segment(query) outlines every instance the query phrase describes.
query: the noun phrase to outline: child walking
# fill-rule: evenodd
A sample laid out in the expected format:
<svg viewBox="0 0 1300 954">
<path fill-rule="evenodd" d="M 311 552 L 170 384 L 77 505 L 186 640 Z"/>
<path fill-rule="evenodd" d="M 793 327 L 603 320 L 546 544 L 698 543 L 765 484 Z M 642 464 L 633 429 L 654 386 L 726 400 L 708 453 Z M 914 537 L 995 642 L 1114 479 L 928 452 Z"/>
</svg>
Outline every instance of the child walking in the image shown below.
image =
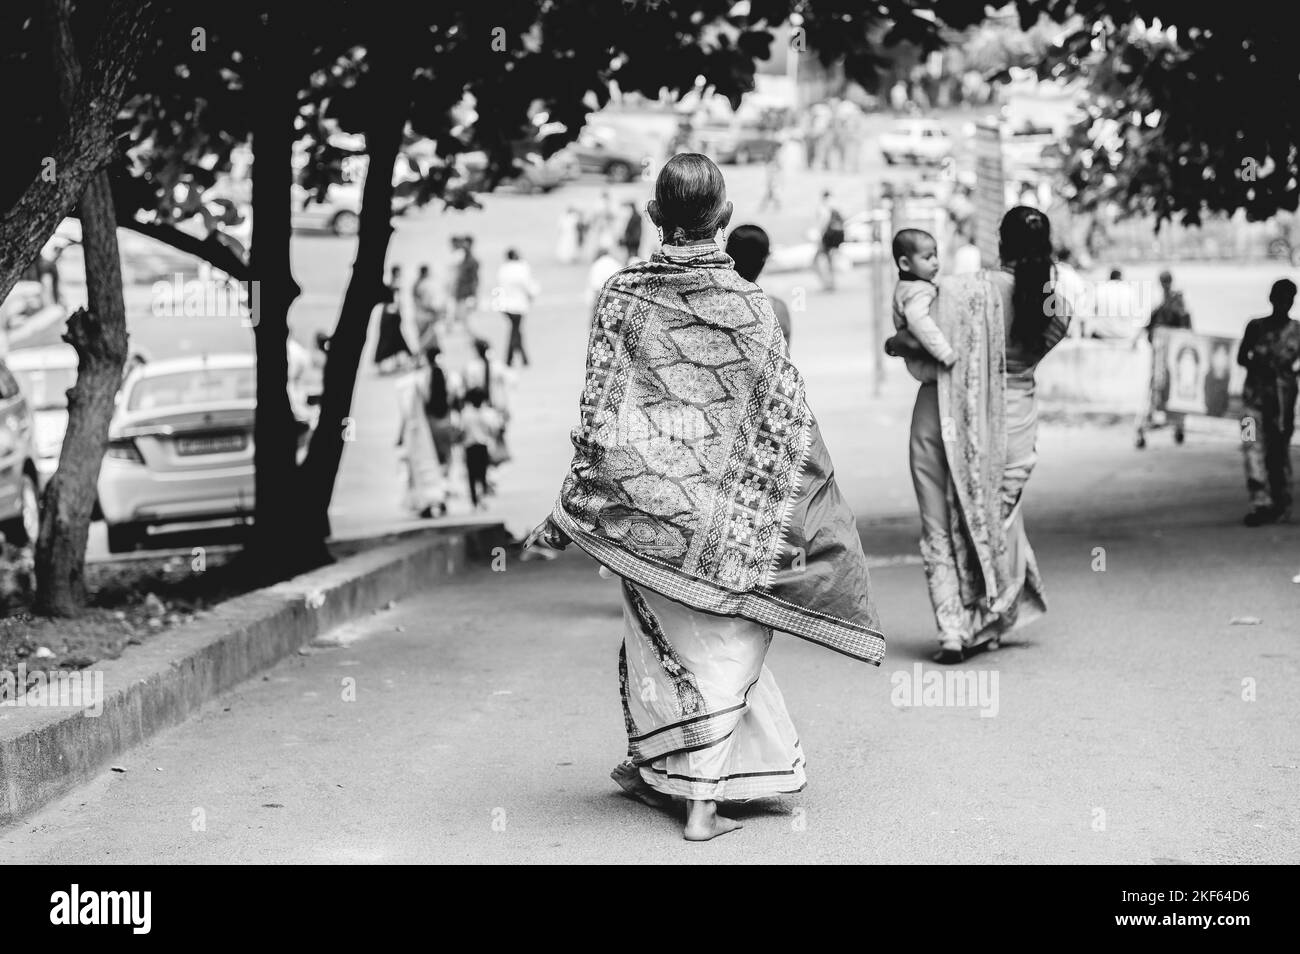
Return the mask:
<svg viewBox="0 0 1300 954">
<path fill-rule="evenodd" d="M 475 511 L 486 507 L 482 500 L 487 491 L 487 476 L 490 463 L 489 445 L 498 440 L 503 424 L 499 413 L 487 403 L 487 393 L 481 387 L 472 387 L 465 393 L 465 406 L 461 412 L 461 429 L 463 436 L 465 460 L 471 503 Z"/>
</svg>

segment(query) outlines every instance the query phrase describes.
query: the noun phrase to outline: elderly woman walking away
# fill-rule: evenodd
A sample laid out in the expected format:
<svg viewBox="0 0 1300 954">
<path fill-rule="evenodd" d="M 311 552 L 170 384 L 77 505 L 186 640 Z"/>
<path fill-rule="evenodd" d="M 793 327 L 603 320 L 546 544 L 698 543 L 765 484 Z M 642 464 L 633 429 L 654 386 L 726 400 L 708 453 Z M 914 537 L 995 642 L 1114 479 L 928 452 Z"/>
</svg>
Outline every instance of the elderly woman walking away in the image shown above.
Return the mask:
<svg viewBox="0 0 1300 954">
<path fill-rule="evenodd" d="M 624 633 L 619 672 L 629 758 L 611 774 L 628 795 L 655 807 L 686 801 L 685 838 L 704 841 L 741 826 L 718 813 L 718 804 L 799 791 L 805 783 L 804 756 L 777 684 L 764 663 L 775 630 L 796 635 L 859 660 L 879 664 L 884 652 L 855 521 L 834 480 L 832 465 L 766 294 L 738 274 L 715 240 L 733 213 L 720 171 L 706 156 L 681 153 L 664 164 L 647 212 L 663 233 L 663 247 L 651 260 L 621 269 L 606 283 L 596 305 L 571 467 L 552 515 L 528 537 L 526 547 L 555 549 L 573 542 L 622 580 Z"/>
<path fill-rule="evenodd" d="M 936 662 L 954 664 L 981 650 L 995 648 L 1006 633 L 1046 610 L 1040 573 L 1022 521 L 1022 493 L 1036 463 L 1037 416 L 1034 369 L 1067 332 L 1070 318 L 1066 301 L 1055 292 L 1049 221 L 1041 211 L 1020 205 L 1006 213 L 1000 228 L 1001 268 L 939 280 L 931 313 L 958 356 L 951 368 L 941 368 L 903 332 L 892 341 L 892 352 L 920 361 L 920 386 L 912 417 L 910 463 L 922 521 L 921 551 L 940 641 Z"/>
</svg>

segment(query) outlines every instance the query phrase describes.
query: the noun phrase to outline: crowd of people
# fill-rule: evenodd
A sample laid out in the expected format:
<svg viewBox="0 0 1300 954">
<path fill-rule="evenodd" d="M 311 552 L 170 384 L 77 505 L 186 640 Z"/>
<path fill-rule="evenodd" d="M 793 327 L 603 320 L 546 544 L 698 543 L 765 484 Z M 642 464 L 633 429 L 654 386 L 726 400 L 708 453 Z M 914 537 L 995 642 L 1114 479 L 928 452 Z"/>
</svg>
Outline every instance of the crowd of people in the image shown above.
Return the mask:
<svg viewBox="0 0 1300 954">
<path fill-rule="evenodd" d="M 486 302 L 505 324 L 504 362 L 497 359 L 491 343 L 472 329 L 471 320 L 484 304 L 480 264 L 471 235 L 459 234 L 451 238 L 452 262 L 448 279 L 438 282 L 429 264 L 421 264 L 408 294 L 400 265 L 393 265 L 380 300 L 379 331 L 373 359 L 381 375 L 394 375 L 399 418 L 397 444 L 405 509 L 423 519 L 447 514 L 449 500 L 463 495 L 472 511 L 484 510 L 495 488 L 491 469 L 510 460 L 507 436 L 510 414 L 510 390 L 516 357 L 523 368 L 530 364 L 524 337 L 525 319 L 541 290 L 529 264 L 515 247 L 507 248 Z M 406 322 L 402 304 L 409 299 L 413 311 L 411 323 Z M 414 348 L 408 341 L 405 329 L 414 327 Z M 464 361 L 455 362 L 453 353 L 465 354 Z"/>
</svg>

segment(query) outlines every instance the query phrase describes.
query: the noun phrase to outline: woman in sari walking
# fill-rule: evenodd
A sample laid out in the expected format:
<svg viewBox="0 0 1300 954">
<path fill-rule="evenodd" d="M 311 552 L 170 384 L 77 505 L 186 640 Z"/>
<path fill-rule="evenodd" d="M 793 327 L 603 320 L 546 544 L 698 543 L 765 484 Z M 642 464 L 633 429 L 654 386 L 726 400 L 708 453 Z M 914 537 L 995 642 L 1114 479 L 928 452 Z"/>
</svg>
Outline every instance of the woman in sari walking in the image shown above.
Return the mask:
<svg viewBox="0 0 1300 954">
<path fill-rule="evenodd" d="M 662 232 L 662 250 L 649 261 L 624 268 L 607 281 L 596 302 L 572 465 L 552 514 L 526 541 L 526 547 L 557 548 L 573 542 L 620 578 L 625 630 L 618 663 L 629 758 L 611 774 L 629 795 L 656 807 L 686 802 L 685 838 L 704 841 L 741 826 L 718 814 L 717 803 L 799 791 L 806 782 L 799 739 L 765 659 L 775 630 L 797 635 L 859 660 L 879 664 L 884 651 L 855 520 L 833 479 L 833 468 L 766 294 L 740 276 L 715 240 L 732 215 L 721 173 L 705 156 L 681 153 L 664 164 L 647 213 Z"/>
<path fill-rule="evenodd" d="M 940 280 L 931 313 L 959 356 L 952 368 L 937 368 L 936 380 L 919 387 L 911 425 L 910 466 L 922 520 L 921 552 L 939 635 L 938 663 L 956 663 L 981 650 L 995 648 L 1006 633 L 1046 611 L 1041 576 L 1023 524 L 1022 493 L 1036 463 L 1037 412 L 1034 373 L 1037 363 L 1064 337 L 1070 321 L 1065 301 L 1053 291 L 1054 275 L 1049 221 L 1041 211 L 1020 205 L 1006 213 L 1000 227 L 1000 268 Z M 907 357 L 928 358 L 925 351 L 896 346 Z"/>
</svg>

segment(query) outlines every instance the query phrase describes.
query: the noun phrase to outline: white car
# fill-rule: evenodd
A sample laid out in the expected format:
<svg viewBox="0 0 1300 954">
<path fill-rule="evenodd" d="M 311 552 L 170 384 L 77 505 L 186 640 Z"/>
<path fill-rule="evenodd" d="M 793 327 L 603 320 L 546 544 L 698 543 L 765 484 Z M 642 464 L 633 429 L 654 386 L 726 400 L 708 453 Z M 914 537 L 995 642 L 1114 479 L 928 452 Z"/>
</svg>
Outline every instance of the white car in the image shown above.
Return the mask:
<svg viewBox="0 0 1300 954">
<path fill-rule="evenodd" d="M 253 429 L 257 390 L 253 355 L 225 354 L 158 360 L 140 366 L 128 375 L 119 393 L 98 484 L 99 508 L 107 527 L 108 547 L 111 552 L 130 551 L 146 541 L 150 528 L 172 524 L 246 521 L 252 516 L 254 500 Z"/>
<path fill-rule="evenodd" d="M 15 349 L 6 358 L 6 362 L 26 398 L 33 415 L 32 447 L 41 489 L 45 486 L 57 467 L 68 419 L 67 392 L 75 384 L 79 360 L 72 345 L 59 344 L 42 347 Z"/>
<path fill-rule="evenodd" d="M 895 124 L 893 128 L 879 137 L 879 147 L 886 163 L 892 165 L 902 162 L 914 164 L 939 164 L 952 155 L 953 147 L 951 138 L 942 126 L 932 120 L 904 120 Z"/>
</svg>

